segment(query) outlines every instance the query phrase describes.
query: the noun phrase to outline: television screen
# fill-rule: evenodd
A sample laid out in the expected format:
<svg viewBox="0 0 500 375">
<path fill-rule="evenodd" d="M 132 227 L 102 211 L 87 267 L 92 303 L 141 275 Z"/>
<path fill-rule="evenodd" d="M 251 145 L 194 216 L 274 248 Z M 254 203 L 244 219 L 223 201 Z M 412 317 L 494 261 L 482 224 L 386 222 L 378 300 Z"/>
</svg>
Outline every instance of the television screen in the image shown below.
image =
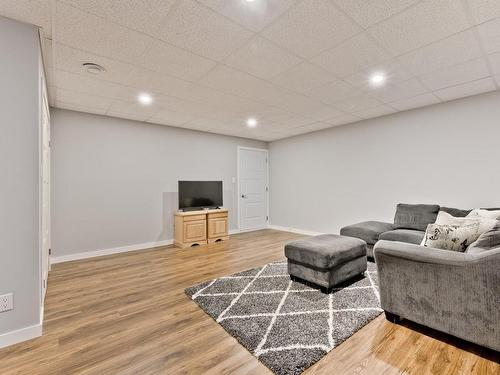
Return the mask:
<svg viewBox="0 0 500 375">
<path fill-rule="evenodd" d="M 179 209 L 195 209 L 221 207 L 223 204 L 223 196 L 222 181 L 178 181 L 179 203 Z"/>
</svg>

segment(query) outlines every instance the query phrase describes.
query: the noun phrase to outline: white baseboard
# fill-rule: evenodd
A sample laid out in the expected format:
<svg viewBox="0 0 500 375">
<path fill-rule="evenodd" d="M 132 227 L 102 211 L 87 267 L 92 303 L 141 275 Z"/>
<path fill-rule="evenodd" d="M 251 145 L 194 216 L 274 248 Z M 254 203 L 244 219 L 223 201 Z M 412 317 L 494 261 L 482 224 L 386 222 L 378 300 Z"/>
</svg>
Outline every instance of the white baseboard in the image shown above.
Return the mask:
<svg viewBox="0 0 500 375">
<path fill-rule="evenodd" d="M 312 236 L 324 234 L 325 233 L 320 232 L 316 232 L 307 230 L 304 230 L 296 228 L 288 227 L 273 225 L 268 225 L 268 228 L 271 229 L 288 232 Z"/>
<path fill-rule="evenodd" d="M 166 240 L 146 243 L 145 243 L 126 246 L 114 248 L 99 250 L 83 252 L 61 256 L 57 256 L 51 257 L 51 263 L 53 264 L 97 257 L 116 254 L 121 253 L 133 251 L 146 250 L 152 248 L 161 246 L 165 246 L 173 244 L 173 239 Z"/>
<path fill-rule="evenodd" d="M 42 335 L 42 324 L 41 323 L 34 325 L 17 330 L 5 333 L 0 335 L 0 348 L 6 347 L 12 345 L 28 340 L 38 337 Z"/>
</svg>

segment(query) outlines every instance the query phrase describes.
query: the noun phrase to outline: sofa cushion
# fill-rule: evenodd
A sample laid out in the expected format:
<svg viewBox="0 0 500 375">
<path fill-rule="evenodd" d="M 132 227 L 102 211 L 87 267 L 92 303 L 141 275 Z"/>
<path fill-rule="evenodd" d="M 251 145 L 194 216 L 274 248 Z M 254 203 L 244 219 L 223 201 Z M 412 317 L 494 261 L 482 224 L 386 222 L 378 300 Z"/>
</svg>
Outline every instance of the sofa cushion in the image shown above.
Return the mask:
<svg viewBox="0 0 500 375">
<path fill-rule="evenodd" d="M 466 252 L 469 253 L 479 253 L 485 251 L 491 250 L 500 247 L 500 221 L 497 221 L 496 225 L 490 230 L 480 235 L 478 239 L 473 243 L 469 247 Z"/>
<path fill-rule="evenodd" d="M 500 210 L 491 210 L 476 208 L 478 209 L 474 209 L 466 216 L 472 218 L 478 217 L 482 218 L 495 219 L 500 219 Z"/>
<path fill-rule="evenodd" d="M 394 222 L 396 229 L 412 229 L 424 231 L 426 230 L 428 224 L 434 223 L 440 208 L 440 205 L 412 204 L 401 204 L 400 202 L 397 206 Z"/>
<path fill-rule="evenodd" d="M 396 241 L 414 244 L 420 244 L 424 236 L 425 232 L 417 230 L 407 229 L 398 229 L 390 231 L 380 234 L 379 239 L 380 240 Z"/>
<path fill-rule="evenodd" d="M 321 269 L 329 269 L 338 265 L 360 257 L 366 257 L 366 243 L 360 239 L 347 237 L 331 234 L 325 234 L 311 237 L 301 240 L 291 242 L 285 245 L 285 256 L 290 260 L 306 265 Z"/>
<path fill-rule="evenodd" d="M 467 210 L 455 208 L 447 207 L 440 207 L 440 210 L 445 212 L 455 217 L 465 217 L 473 210 Z"/>
<path fill-rule="evenodd" d="M 364 240 L 367 244 L 371 245 L 375 244 L 378 240 L 380 234 L 394 229 L 394 225 L 389 223 L 382 222 L 376 221 L 367 221 L 343 227 L 340 231 L 340 235 L 347 236 L 357 238 Z"/>
</svg>

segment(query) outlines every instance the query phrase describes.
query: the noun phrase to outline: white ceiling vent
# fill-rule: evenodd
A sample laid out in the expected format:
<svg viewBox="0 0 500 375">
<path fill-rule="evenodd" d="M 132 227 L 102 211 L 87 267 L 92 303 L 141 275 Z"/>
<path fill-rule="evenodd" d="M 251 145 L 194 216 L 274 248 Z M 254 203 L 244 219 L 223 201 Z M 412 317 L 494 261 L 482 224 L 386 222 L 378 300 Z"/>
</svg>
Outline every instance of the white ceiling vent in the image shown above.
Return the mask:
<svg viewBox="0 0 500 375">
<path fill-rule="evenodd" d="M 105 68 L 100 65 L 93 63 L 86 63 L 82 64 L 82 66 L 85 71 L 91 74 L 97 75 L 98 74 L 103 73 L 107 70 Z"/>
</svg>

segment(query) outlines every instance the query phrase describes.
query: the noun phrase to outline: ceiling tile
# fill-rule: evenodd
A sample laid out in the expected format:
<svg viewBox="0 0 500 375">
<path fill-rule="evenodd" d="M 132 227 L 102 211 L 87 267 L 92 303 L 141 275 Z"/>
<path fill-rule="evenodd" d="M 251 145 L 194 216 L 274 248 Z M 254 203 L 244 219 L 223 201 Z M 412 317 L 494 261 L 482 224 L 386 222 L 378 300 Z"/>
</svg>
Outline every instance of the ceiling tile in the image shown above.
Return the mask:
<svg viewBox="0 0 500 375">
<path fill-rule="evenodd" d="M 436 96 L 431 93 L 426 93 L 414 97 L 395 101 L 396 102 L 391 102 L 391 106 L 401 111 L 422 107 L 430 105 L 439 103 L 440 101 Z"/>
<path fill-rule="evenodd" d="M 177 0 L 143 0 L 139 1 L 135 0 L 84 0 L 58 0 L 73 6 L 92 14 L 106 18 L 111 21 L 132 29 L 154 36 L 158 36 L 158 31 L 163 24 L 164 20 L 174 4 Z"/>
<path fill-rule="evenodd" d="M 41 44 L 43 63 L 45 68 L 54 67 L 53 60 L 52 40 L 45 38 L 41 37 Z"/>
<path fill-rule="evenodd" d="M 267 28 L 262 31 L 261 35 L 275 42 L 302 57 L 309 58 L 342 42 L 360 31 L 360 28 L 341 12 L 328 0 L 305 0 L 292 8 Z"/>
<path fill-rule="evenodd" d="M 433 91 L 452 86 L 484 78 L 490 75 L 488 67 L 484 59 L 476 59 L 465 63 L 431 73 L 420 77 L 423 84 Z"/>
<path fill-rule="evenodd" d="M 145 106 L 140 104 L 136 101 L 129 101 L 115 100 L 111 105 L 107 112 L 107 115 L 116 117 L 120 117 L 133 120 L 140 121 L 146 121 L 159 111 L 159 108 L 153 104 L 154 105 Z"/>
<path fill-rule="evenodd" d="M 256 117 L 258 121 L 267 124 L 271 124 L 278 129 L 298 127 L 299 126 L 303 126 L 314 122 L 314 120 L 295 114 L 285 111 L 279 108 L 271 107 L 262 111 L 258 113 Z"/>
<path fill-rule="evenodd" d="M 263 79 L 270 79 L 300 63 L 302 60 L 298 57 L 290 53 L 286 50 L 261 37 L 257 36 L 249 41 L 245 46 L 240 49 L 223 62 L 223 63 Z"/>
<path fill-rule="evenodd" d="M 363 94 L 353 98 L 351 98 L 335 103 L 335 108 L 350 114 L 363 110 L 366 110 L 374 107 L 381 106 L 383 103 L 367 94 Z"/>
<path fill-rule="evenodd" d="M 358 71 L 383 62 L 389 59 L 391 56 L 371 40 L 366 33 L 362 33 L 346 41 L 332 49 L 325 51 L 310 61 L 315 64 L 331 72 L 338 77 L 343 77 L 354 74 Z"/>
<path fill-rule="evenodd" d="M 422 75 L 437 70 L 464 62 L 481 56 L 482 52 L 474 30 L 470 29 L 411 52 L 397 58 L 406 68 L 416 75 Z"/>
<path fill-rule="evenodd" d="M 6 17 L 18 20 L 27 23 L 36 25 L 42 28 L 42 36 L 50 37 L 52 33 L 51 26 L 51 0 L 16 0 L 12 1 L 4 0 L 0 2 L 0 14 Z"/>
<path fill-rule="evenodd" d="M 72 103 L 68 103 L 61 101 L 57 100 L 54 105 L 58 108 L 64 109 L 81 112 L 95 114 L 104 115 L 106 112 L 106 110 L 94 107 L 88 107 L 83 105 Z"/>
<path fill-rule="evenodd" d="M 318 101 L 299 94 L 290 94 L 283 94 L 279 99 L 279 101 L 276 106 L 291 113 L 295 113 L 301 116 L 313 119 L 317 121 L 321 121 L 341 115 L 343 113 L 337 109 L 328 106 Z"/>
<path fill-rule="evenodd" d="M 94 95 L 98 97 L 104 97 L 112 99 L 130 100 L 134 100 L 138 92 L 131 88 L 89 76 L 81 75 L 67 72 L 60 70 L 56 70 L 56 80 L 57 88 L 70 90 L 86 94 Z"/>
<path fill-rule="evenodd" d="M 489 61 L 494 75 L 500 75 L 500 52 L 493 54 L 488 56 Z"/>
<path fill-rule="evenodd" d="M 327 104 L 333 104 L 339 101 L 354 97 L 359 96 L 364 93 L 360 89 L 356 88 L 349 84 L 343 81 L 336 81 L 322 86 L 315 89 L 310 92 L 308 95 L 318 100 Z"/>
<path fill-rule="evenodd" d="M 468 20 L 461 1 L 453 0 L 424 0 L 396 15 L 369 28 L 368 30 L 385 48 L 397 54 L 401 54 L 426 45 L 441 39 L 470 27 Z"/>
<path fill-rule="evenodd" d="M 394 83 L 406 81 L 415 77 L 406 69 L 397 60 L 393 59 L 377 65 L 371 66 L 362 71 L 350 76 L 344 78 L 345 81 L 354 86 L 364 90 L 371 90 L 370 77 L 374 74 L 382 74 L 385 76 L 388 83 Z"/>
<path fill-rule="evenodd" d="M 194 119 L 194 117 L 189 115 L 177 112 L 166 110 L 160 110 L 153 115 L 148 121 L 148 122 L 161 124 L 165 125 L 169 125 L 176 126 L 182 125 Z"/>
<path fill-rule="evenodd" d="M 435 91 L 434 94 L 442 100 L 447 101 L 465 97 L 479 94 L 496 90 L 495 81 L 490 77 L 470 82 L 447 88 L 441 90 Z"/>
<path fill-rule="evenodd" d="M 270 105 L 274 105 L 281 102 L 281 96 L 286 95 L 286 91 L 273 85 L 268 82 L 247 74 L 219 64 L 216 68 L 211 71 L 198 82 L 202 85 L 241 97 L 247 98 Z"/>
<path fill-rule="evenodd" d="M 66 89 L 56 88 L 56 93 L 57 101 L 75 105 L 83 107 L 94 108 L 105 112 L 110 106 L 112 102 L 112 99 L 107 98 L 94 95 Z"/>
<path fill-rule="evenodd" d="M 388 103 L 402 99 L 413 97 L 427 92 L 428 91 L 424 85 L 418 80 L 415 78 L 406 81 L 393 83 L 389 82 L 385 85 L 380 87 L 373 87 L 369 92 L 372 96 L 380 100 L 385 103 Z"/>
<path fill-rule="evenodd" d="M 484 48 L 486 53 L 492 53 L 500 50 L 500 18 L 487 22 L 478 26 L 478 30 L 482 44 Z"/>
<path fill-rule="evenodd" d="M 392 16 L 414 4 L 421 0 L 333 0 L 338 5 L 359 24 L 365 28 L 370 26 Z"/>
<path fill-rule="evenodd" d="M 305 132 L 312 132 L 321 130 L 329 128 L 333 127 L 332 126 L 331 124 L 324 122 L 316 122 L 305 126 L 299 127 L 299 129 L 304 131 Z"/>
<path fill-rule="evenodd" d="M 470 9 L 476 23 L 481 23 L 495 18 L 500 17 L 500 2 L 497 0 L 467 0 Z"/>
<path fill-rule="evenodd" d="M 181 97 L 185 96 L 192 84 L 193 83 L 178 78 L 134 66 L 130 71 L 121 77 L 121 82 L 125 85 L 137 89 L 137 91 L 150 93 L 154 96 L 160 94 Z"/>
<path fill-rule="evenodd" d="M 93 15 L 62 3 L 57 3 L 57 43 L 61 43 L 72 47 L 91 52 L 95 54 L 128 62 L 137 63 L 148 47 L 152 45 L 154 39 L 141 33 L 137 32 L 116 24 L 108 22 L 106 19 Z"/>
<path fill-rule="evenodd" d="M 229 18 L 247 28 L 256 32 L 260 31 L 288 9 L 300 0 L 255 0 L 251 2 L 230 0 L 197 0 L 201 3 L 213 9 L 219 13 Z"/>
<path fill-rule="evenodd" d="M 374 118 L 379 117 L 390 114 L 394 113 L 397 111 L 395 109 L 387 105 L 382 105 L 375 107 L 366 109 L 356 112 L 355 115 L 360 117 L 364 119 Z"/>
<path fill-rule="evenodd" d="M 285 72 L 274 78 L 272 82 L 296 92 L 301 93 L 306 93 L 315 89 L 320 86 L 335 80 L 337 79 L 330 73 L 308 62 L 304 62 Z"/>
<path fill-rule="evenodd" d="M 332 119 L 325 121 L 326 122 L 334 126 L 337 126 L 346 124 L 356 122 L 361 120 L 361 118 L 357 116 L 349 114 L 345 114 L 345 115 L 338 116 Z"/>
<path fill-rule="evenodd" d="M 161 41 L 155 41 L 151 48 L 145 54 L 141 60 L 142 66 L 153 71 L 192 81 L 196 80 L 215 67 L 216 63 L 210 60 Z"/>
<path fill-rule="evenodd" d="M 200 55 L 219 61 L 225 58 L 242 45 L 254 34 L 210 9 L 192 0 L 182 0 L 174 7 L 164 22 L 161 32 L 161 39 Z"/>
</svg>

